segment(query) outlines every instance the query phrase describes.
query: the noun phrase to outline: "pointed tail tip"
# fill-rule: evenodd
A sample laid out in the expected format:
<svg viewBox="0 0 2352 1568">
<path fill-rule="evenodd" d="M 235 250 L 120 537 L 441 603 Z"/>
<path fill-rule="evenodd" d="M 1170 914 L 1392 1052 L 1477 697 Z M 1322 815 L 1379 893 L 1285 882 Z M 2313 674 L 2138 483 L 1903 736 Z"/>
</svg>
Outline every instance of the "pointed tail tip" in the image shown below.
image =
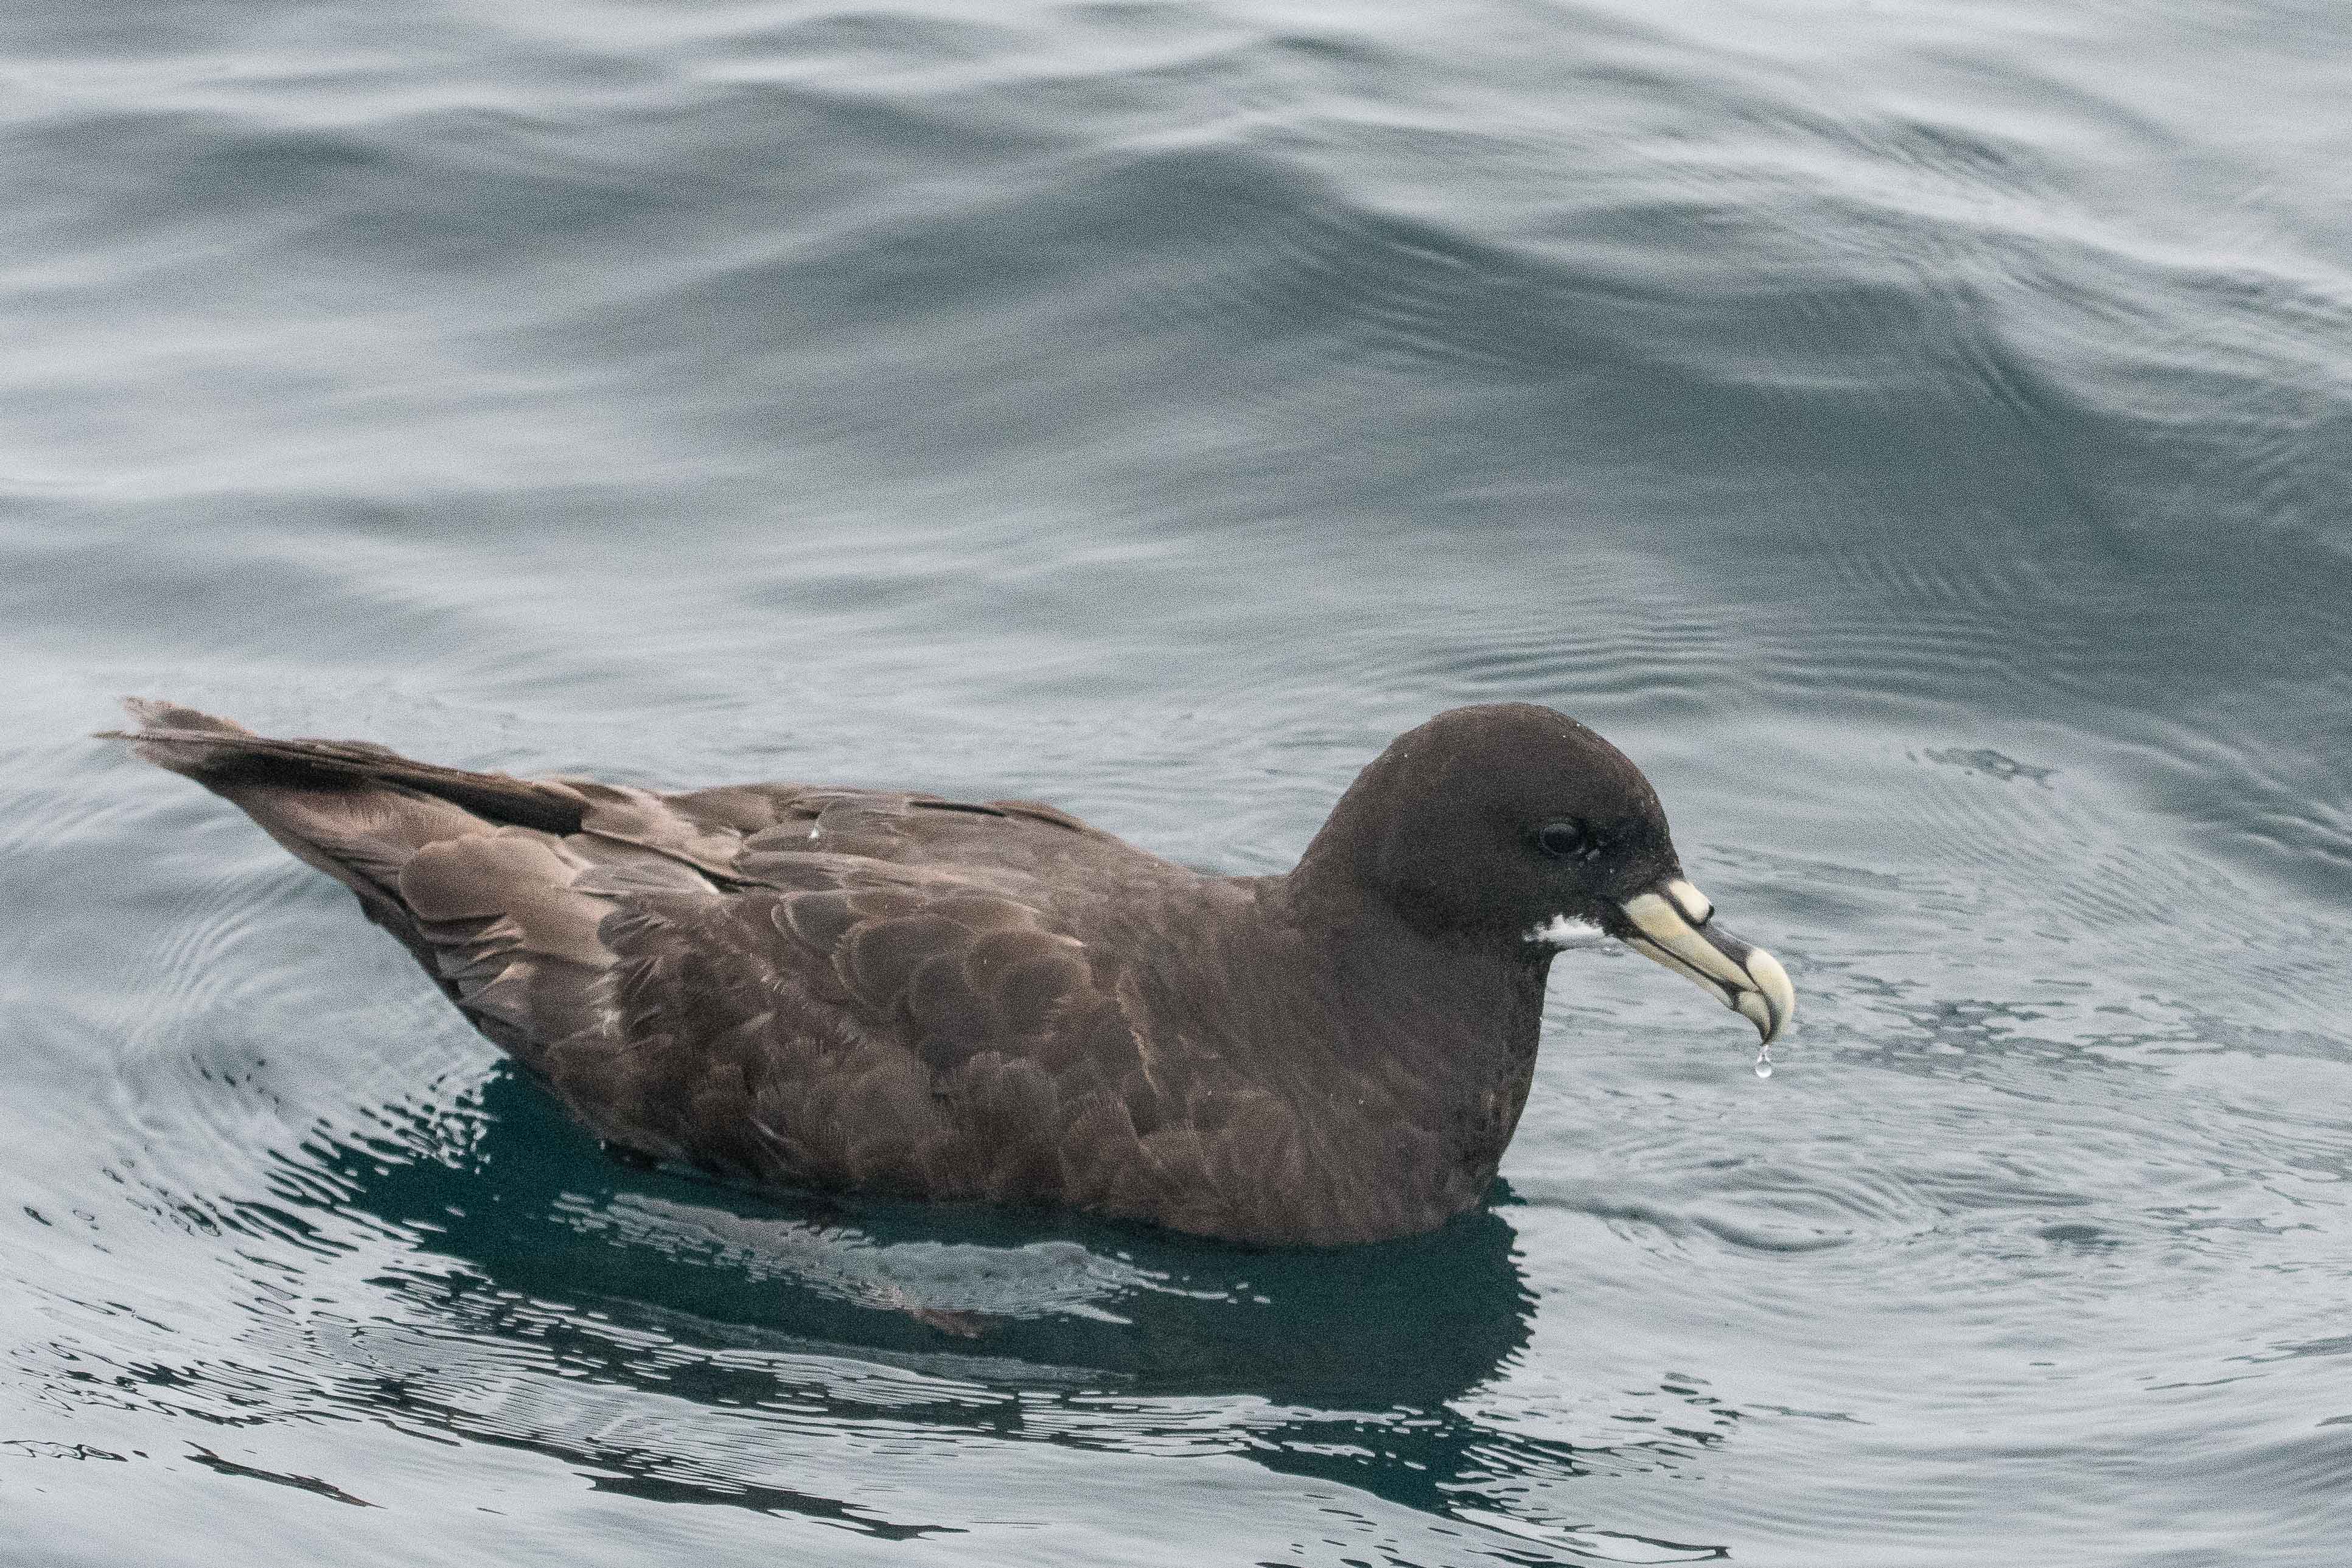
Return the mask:
<svg viewBox="0 0 2352 1568">
<path fill-rule="evenodd" d="M 219 742 L 253 737 L 253 732 L 235 722 L 164 700 L 127 696 L 121 699 L 122 706 L 139 727 L 133 730 L 100 730 L 94 737 L 131 742 L 134 755 L 146 761 L 176 771 L 194 774 Z"/>
<path fill-rule="evenodd" d="M 194 731 L 234 736 L 250 736 L 253 732 L 233 721 L 165 700 L 129 696 L 120 698 L 122 707 L 139 725 L 141 731 Z"/>
</svg>

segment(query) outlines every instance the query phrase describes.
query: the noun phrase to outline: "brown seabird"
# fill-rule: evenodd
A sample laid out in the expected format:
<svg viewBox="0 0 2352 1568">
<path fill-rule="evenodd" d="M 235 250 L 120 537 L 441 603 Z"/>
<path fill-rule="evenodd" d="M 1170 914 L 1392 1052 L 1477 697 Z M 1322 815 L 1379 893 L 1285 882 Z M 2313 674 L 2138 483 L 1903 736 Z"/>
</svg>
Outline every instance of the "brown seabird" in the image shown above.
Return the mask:
<svg viewBox="0 0 2352 1568">
<path fill-rule="evenodd" d="M 760 783 L 667 794 L 574 778 L 524 779 L 418 763 L 366 742 L 268 738 L 192 708 L 133 700 L 139 755 L 225 796 L 302 860 L 350 887 L 368 915 L 403 942 L 467 1018 L 618 1149 L 772 1186 L 925 1200 L 1058 1206 L 1254 1244 L 1338 1246 L 1423 1232 L 1481 1201 L 1527 1100 L 1550 961 L 1580 931 L 1596 927 L 1706 988 L 1772 1040 L 1790 1020 L 1794 991 L 1777 960 L 1727 932 L 1681 870 L 1656 794 L 1635 765 L 1592 730 L 1547 707 L 1514 703 L 1453 709 L 1406 733 L 1361 772 L 1287 875 L 1202 876 L 1035 801 L 964 802 L 918 793 Z"/>
</svg>

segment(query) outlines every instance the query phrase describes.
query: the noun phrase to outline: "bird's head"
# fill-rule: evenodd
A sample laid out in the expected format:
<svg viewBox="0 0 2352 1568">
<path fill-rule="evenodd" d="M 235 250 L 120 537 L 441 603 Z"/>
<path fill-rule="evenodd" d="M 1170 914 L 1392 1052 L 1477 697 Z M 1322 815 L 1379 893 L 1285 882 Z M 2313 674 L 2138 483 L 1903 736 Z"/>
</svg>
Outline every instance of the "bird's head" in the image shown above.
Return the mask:
<svg viewBox="0 0 2352 1568">
<path fill-rule="evenodd" d="M 1532 961 L 1541 961 L 1594 927 L 1690 979 L 1753 1022 L 1767 1044 L 1786 1030 L 1794 1011 L 1794 990 L 1778 960 L 1717 924 L 1712 903 L 1685 877 L 1656 793 L 1633 762 L 1594 731 L 1547 706 L 1500 703 L 1448 710 L 1398 738 L 1358 776 L 1302 860 L 1301 873 L 1318 878 L 1343 877 L 1414 929 L 1441 941 L 1508 946 Z"/>
</svg>

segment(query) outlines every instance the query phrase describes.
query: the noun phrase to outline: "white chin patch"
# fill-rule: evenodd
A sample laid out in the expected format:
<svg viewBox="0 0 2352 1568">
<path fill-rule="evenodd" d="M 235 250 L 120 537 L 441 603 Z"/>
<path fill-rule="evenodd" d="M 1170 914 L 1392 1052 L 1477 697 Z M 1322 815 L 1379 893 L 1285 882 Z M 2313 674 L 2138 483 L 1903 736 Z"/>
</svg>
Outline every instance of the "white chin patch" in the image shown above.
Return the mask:
<svg viewBox="0 0 2352 1568">
<path fill-rule="evenodd" d="M 1606 940 L 1605 935 L 1596 924 L 1563 915 L 1555 916 L 1529 929 L 1526 936 L 1527 942 L 1546 946 L 1555 951 L 1576 947 L 1597 945 Z"/>
</svg>

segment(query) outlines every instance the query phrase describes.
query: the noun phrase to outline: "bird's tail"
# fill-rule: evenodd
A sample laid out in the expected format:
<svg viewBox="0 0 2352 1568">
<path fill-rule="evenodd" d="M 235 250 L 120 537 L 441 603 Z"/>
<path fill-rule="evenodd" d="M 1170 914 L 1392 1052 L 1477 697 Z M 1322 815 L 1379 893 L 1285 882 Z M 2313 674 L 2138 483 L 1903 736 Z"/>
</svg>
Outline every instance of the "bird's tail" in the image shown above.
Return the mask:
<svg viewBox="0 0 2352 1568">
<path fill-rule="evenodd" d="M 142 758 L 180 773 L 245 806 L 240 795 L 270 789 L 332 792 L 394 787 L 450 803 L 488 822 L 561 833 L 579 831 L 587 804 L 577 792 L 563 786 L 418 762 L 369 742 L 306 738 L 281 739 L 259 736 L 233 721 L 169 703 L 131 697 L 124 705 L 141 727 L 134 732 L 104 732 L 107 737 L 131 740 Z"/>
<path fill-rule="evenodd" d="M 190 779 L 236 805 L 292 854 L 352 889 L 368 915 L 403 942 L 451 997 L 478 1015 L 479 999 L 453 970 L 449 936 L 433 908 L 419 910 L 402 875 L 426 851 L 458 864 L 509 859 L 529 849 L 524 843 L 491 843 L 488 837 L 516 827 L 559 834 L 578 831 L 588 802 L 567 787 L 421 763 L 366 742 L 262 737 L 232 721 L 169 703 L 128 698 L 125 706 L 140 725 L 134 732 L 106 732 L 109 737 L 131 740 L 142 758 Z"/>
</svg>

